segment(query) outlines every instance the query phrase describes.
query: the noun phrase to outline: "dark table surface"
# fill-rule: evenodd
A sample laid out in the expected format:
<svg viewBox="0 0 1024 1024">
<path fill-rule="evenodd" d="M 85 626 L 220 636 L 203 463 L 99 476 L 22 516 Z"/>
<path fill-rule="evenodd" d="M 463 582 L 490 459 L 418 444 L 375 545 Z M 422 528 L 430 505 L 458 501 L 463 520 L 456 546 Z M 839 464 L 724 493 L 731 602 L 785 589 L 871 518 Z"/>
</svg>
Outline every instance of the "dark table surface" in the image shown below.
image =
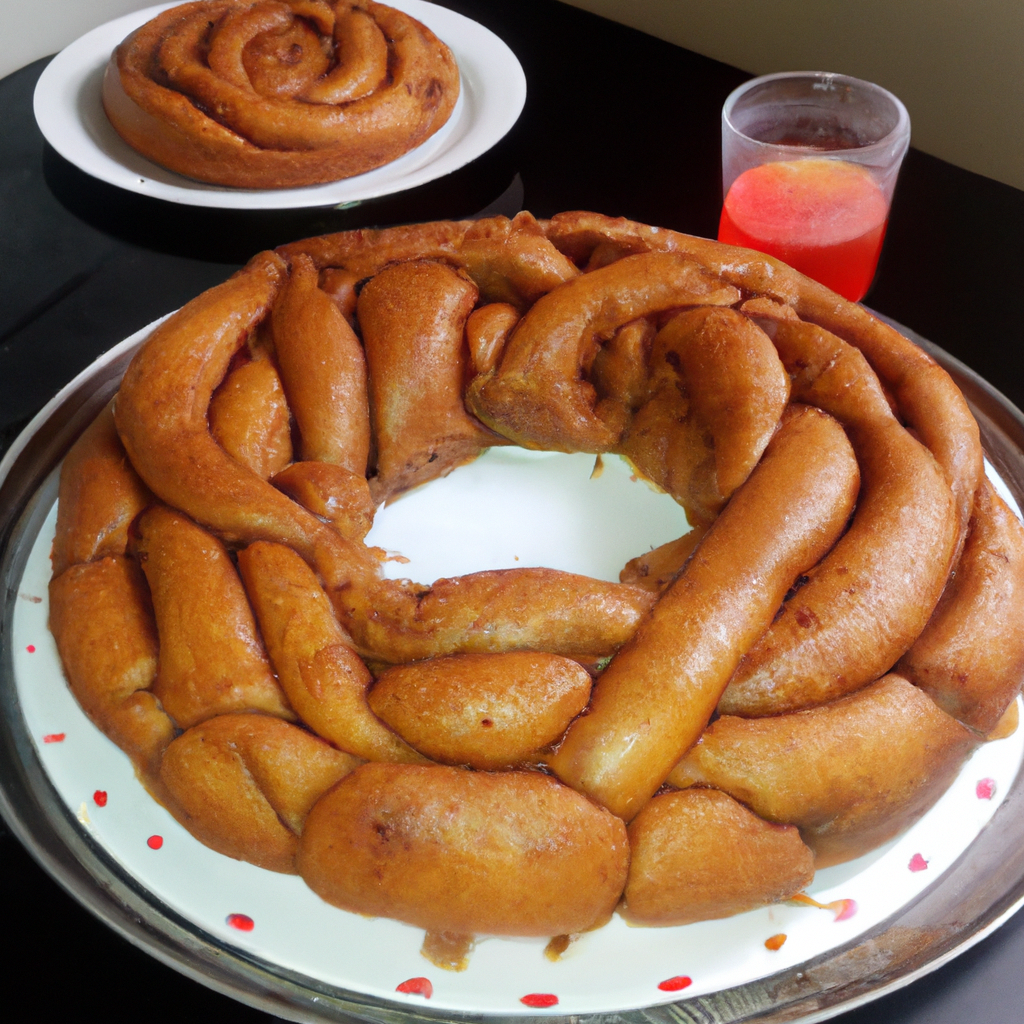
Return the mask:
<svg viewBox="0 0 1024 1024">
<path fill-rule="evenodd" d="M 447 0 L 447 5 L 487 25 L 513 47 L 529 81 L 526 107 L 515 129 L 494 150 L 442 181 L 346 210 L 242 214 L 180 207 L 121 192 L 85 176 L 44 144 L 32 117 L 32 91 L 46 61 L 39 61 L 0 81 L 0 451 L 56 391 L 110 346 L 220 280 L 256 250 L 328 230 L 529 209 L 539 217 L 570 209 L 589 209 L 713 237 L 720 207 L 719 112 L 726 95 L 747 77 L 743 72 L 551 0 L 496 4 L 481 0 Z M 864 302 L 936 343 L 985 377 L 1018 406 L 1024 406 L 1024 318 L 1019 310 L 1024 271 L 1024 193 L 911 149 L 904 164 L 877 279 Z M 194 1019 L 242 1022 L 274 1019 L 178 975 L 111 932 L 65 895 L 0 824 L 0 911 L 8 940 L 7 977 L 42 1016 L 76 1022 L 100 1014 L 107 1022 Z M 1024 958 L 1024 915 L 1017 915 L 990 937 L 928 977 L 838 1019 L 847 1024 L 883 1021 L 893 1024 L 999 1024 L 1024 1019 L 1018 994 Z"/>
</svg>

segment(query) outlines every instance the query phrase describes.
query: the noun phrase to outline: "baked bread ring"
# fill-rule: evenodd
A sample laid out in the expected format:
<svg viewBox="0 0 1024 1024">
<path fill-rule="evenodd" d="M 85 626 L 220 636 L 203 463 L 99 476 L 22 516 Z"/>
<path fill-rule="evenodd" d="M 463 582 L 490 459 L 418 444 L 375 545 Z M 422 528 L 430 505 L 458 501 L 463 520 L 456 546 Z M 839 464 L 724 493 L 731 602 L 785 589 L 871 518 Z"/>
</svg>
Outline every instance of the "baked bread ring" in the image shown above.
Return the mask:
<svg viewBox="0 0 1024 1024">
<path fill-rule="evenodd" d="M 451 116 L 459 91 L 459 72 L 450 50 L 424 25 L 400 11 L 369 0 L 197 0 L 164 12 L 133 33 L 113 53 L 103 81 L 103 106 L 113 126 L 128 144 L 159 165 L 200 181 L 249 189 L 292 188 L 352 177 L 393 161 L 434 134 Z"/>
<path fill-rule="evenodd" d="M 810 848 L 819 865 L 856 857 L 903 830 L 933 804 L 976 744 L 1011 731 L 1024 665 L 1024 629 L 1016 609 L 1024 584 L 1024 529 L 982 482 L 979 432 L 955 384 L 927 355 L 867 314 L 766 256 L 596 214 L 561 214 L 544 223 L 528 215 L 358 231 L 296 242 L 266 254 L 162 323 L 133 360 L 116 401 L 113 432 L 108 412 L 69 455 L 61 486 L 50 617 L 70 683 L 88 713 L 133 759 L 149 785 L 204 843 L 279 871 L 296 870 L 330 902 L 441 931 L 547 934 L 600 924 L 626 887 L 627 915 L 651 925 L 724 915 L 786 897 L 809 879 Z M 697 527 L 688 535 L 630 561 L 617 584 L 542 568 L 493 569 L 425 584 L 383 578 L 380 552 L 363 544 L 376 505 L 451 469 L 494 442 L 621 454 L 686 507 Z M 233 639 L 256 637 L 257 686 L 182 696 L 160 682 L 190 643 L 209 651 L 215 629 L 234 623 Z M 191 557 L 168 557 L 188 534 L 229 614 L 183 631 L 153 623 L 188 608 Z M 745 855 L 770 859 L 755 873 L 736 868 Z M 537 829 L 565 840 L 538 852 Z M 636 869 L 627 883 L 626 818 Z M 285 433 L 298 440 L 289 465 Z"/>
</svg>

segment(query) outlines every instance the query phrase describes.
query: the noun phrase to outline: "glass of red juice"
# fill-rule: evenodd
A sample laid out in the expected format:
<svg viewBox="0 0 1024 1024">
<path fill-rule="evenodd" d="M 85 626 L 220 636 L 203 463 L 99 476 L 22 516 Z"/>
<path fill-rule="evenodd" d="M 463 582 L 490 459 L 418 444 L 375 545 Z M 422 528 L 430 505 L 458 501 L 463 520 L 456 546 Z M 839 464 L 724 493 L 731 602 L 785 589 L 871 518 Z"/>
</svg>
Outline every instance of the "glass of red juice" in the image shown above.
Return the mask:
<svg viewBox="0 0 1024 1024">
<path fill-rule="evenodd" d="M 874 278 L 899 168 L 909 144 L 910 124 L 906 108 L 895 96 L 877 85 L 848 76 L 821 72 L 793 72 L 758 77 L 735 90 L 727 99 L 722 113 L 723 208 L 718 235 L 719 241 L 751 248 L 776 257 L 852 301 L 860 301 Z"/>
</svg>

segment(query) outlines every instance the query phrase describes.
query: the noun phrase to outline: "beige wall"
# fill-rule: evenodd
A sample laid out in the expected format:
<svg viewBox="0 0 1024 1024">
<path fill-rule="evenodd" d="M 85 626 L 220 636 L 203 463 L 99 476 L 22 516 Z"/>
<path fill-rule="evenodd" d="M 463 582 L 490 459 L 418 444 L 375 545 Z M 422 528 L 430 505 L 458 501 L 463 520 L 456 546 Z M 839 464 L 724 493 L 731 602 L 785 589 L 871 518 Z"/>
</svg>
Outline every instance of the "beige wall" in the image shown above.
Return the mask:
<svg viewBox="0 0 1024 1024">
<path fill-rule="evenodd" d="M 130 11 L 152 6 L 161 0 L 0 0 L 0 78 L 41 57 L 58 51 L 92 28 Z"/>
<path fill-rule="evenodd" d="M 578 6 L 755 73 L 808 69 L 837 71 L 875 80 L 900 96 L 911 112 L 914 146 L 951 162 L 1024 189 L 1024 0 L 564 0 Z M 128 11 L 151 5 L 147 0 L 0 0 L 0 76 L 59 49 L 92 27 Z"/>
<path fill-rule="evenodd" d="M 759 75 L 784 70 L 827 70 L 874 80 L 899 96 L 910 110 L 913 146 L 948 161 L 1024 190 L 1024 0 L 563 0 L 577 6 Z"/>
</svg>

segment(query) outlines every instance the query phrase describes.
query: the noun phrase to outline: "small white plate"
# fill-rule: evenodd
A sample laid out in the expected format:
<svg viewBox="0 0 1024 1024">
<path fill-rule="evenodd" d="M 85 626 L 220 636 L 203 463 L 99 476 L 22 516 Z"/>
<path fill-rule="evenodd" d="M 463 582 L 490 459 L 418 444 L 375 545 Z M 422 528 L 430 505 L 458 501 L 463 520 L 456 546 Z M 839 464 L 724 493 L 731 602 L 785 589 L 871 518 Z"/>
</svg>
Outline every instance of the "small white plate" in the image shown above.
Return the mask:
<svg viewBox="0 0 1024 1024">
<path fill-rule="evenodd" d="M 101 107 L 102 76 L 113 49 L 130 33 L 176 3 L 163 4 L 120 17 L 94 29 L 60 52 L 41 74 L 34 95 L 34 113 L 42 134 L 58 153 L 87 174 L 128 191 L 184 205 L 238 209 L 291 209 L 347 205 L 416 187 L 459 169 L 494 146 L 515 125 L 526 99 L 526 80 L 521 66 L 509 46 L 484 26 L 455 12 L 421 0 L 390 0 L 391 5 L 419 19 L 450 47 L 457 60 L 461 78 L 461 93 L 450 119 L 434 136 L 393 162 L 364 174 L 330 183 L 294 189 L 250 190 L 217 186 L 195 181 L 156 165 L 128 146 L 114 130 Z"/>
</svg>

